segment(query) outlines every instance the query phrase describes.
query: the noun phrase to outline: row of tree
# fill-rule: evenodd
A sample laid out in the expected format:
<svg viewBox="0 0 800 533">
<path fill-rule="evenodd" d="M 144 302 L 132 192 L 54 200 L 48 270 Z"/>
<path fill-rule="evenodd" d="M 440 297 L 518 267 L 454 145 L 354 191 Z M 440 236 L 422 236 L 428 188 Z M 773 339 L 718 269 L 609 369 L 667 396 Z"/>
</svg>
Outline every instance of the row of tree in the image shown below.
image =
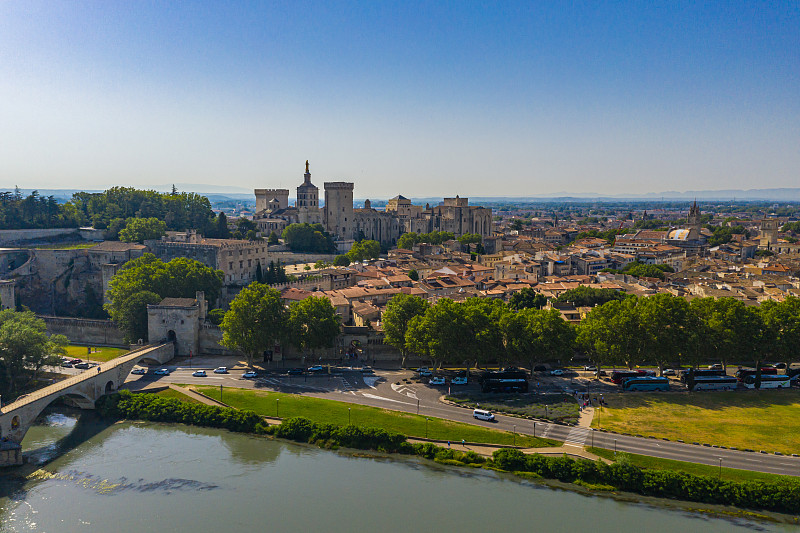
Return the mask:
<svg viewBox="0 0 800 533">
<path fill-rule="evenodd" d="M 233 300 L 220 325 L 223 332 L 222 345 L 231 349 L 241 350 L 246 356 L 248 364 L 251 367 L 255 359 L 266 350 L 273 349 L 276 343 L 289 342 L 304 354 L 310 354 L 313 358 L 317 350 L 333 346 L 334 341 L 340 332 L 340 320 L 329 299 L 322 297 L 312 297 L 293 303 L 287 308 L 280 297 L 280 292 L 265 285 L 255 282 L 243 289 Z"/>
<path fill-rule="evenodd" d="M 758 307 L 730 298 L 699 298 L 692 301 L 666 294 L 640 298 L 632 296 L 610 300 L 593 308 L 576 328 L 564 321 L 558 311 L 538 309 L 536 305 L 516 309 L 496 300 L 472 298 L 460 303 L 444 298 L 432 305 L 419 297 L 401 294 L 390 299 L 383 317 L 386 342 L 396 347 L 405 355 L 412 353 L 429 358 L 435 364 L 508 363 L 532 367 L 546 361 L 569 361 L 576 352 L 585 352 L 597 366 L 624 366 L 631 368 L 646 364 L 655 364 L 660 368 L 680 364 L 695 366 L 703 362 L 753 362 L 758 368 L 764 360 L 791 361 L 800 345 L 800 299 L 791 296 L 782 302 L 765 302 Z"/>
<path fill-rule="evenodd" d="M 43 367 L 47 365 L 58 365 L 68 343 L 67 338 L 61 335 L 47 336 L 45 322 L 37 317 L 31 311 L 19 312 L 4 309 L 0 314 L 0 395 L 7 400 L 17 396 L 19 392 L 26 390 L 39 376 Z"/>
</svg>

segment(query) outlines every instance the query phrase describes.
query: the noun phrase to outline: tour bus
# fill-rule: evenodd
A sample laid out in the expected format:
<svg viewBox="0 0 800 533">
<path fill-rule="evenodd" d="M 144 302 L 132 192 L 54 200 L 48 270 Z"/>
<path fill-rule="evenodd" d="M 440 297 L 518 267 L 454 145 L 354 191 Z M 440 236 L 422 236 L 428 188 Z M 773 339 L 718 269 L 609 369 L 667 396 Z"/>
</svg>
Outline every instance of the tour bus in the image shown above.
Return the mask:
<svg viewBox="0 0 800 533">
<path fill-rule="evenodd" d="M 690 368 L 682 373 L 680 378 L 682 382 L 689 384 L 689 378 L 710 377 L 717 376 L 721 377 L 725 377 L 726 375 L 725 371 L 720 369 L 702 369 Z"/>
<path fill-rule="evenodd" d="M 669 379 L 665 377 L 654 377 L 646 376 L 626 379 L 622 386 L 623 390 L 628 391 L 670 391 Z"/>
<path fill-rule="evenodd" d="M 744 382 L 745 378 L 750 375 L 754 376 L 757 374 L 757 370 L 753 369 L 740 369 L 734 374 L 740 382 Z M 773 375 L 773 376 L 778 374 L 778 369 L 771 367 L 762 367 L 761 370 L 762 376 L 767 375 Z"/>
<path fill-rule="evenodd" d="M 480 380 L 481 387 L 483 392 L 498 392 L 505 391 L 528 392 L 529 385 L 527 375 L 525 371 L 517 368 L 509 368 L 496 371 L 491 371 L 485 372 L 481 375 Z"/>
<path fill-rule="evenodd" d="M 734 377 L 726 376 L 698 376 L 686 381 L 692 391 L 711 390 L 736 390 L 739 381 Z"/>
<path fill-rule="evenodd" d="M 618 385 L 623 385 L 624 381 L 627 379 L 643 377 L 647 376 L 646 370 L 621 370 L 619 371 L 613 371 L 610 378 L 612 382 Z"/>
<path fill-rule="evenodd" d="M 762 375 L 761 380 L 760 389 L 773 389 L 790 388 L 791 384 L 791 377 L 787 375 Z M 744 386 L 751 389 L 755 387 L 756 375 L 746 375 L 743 380 Z"/>
</svg>

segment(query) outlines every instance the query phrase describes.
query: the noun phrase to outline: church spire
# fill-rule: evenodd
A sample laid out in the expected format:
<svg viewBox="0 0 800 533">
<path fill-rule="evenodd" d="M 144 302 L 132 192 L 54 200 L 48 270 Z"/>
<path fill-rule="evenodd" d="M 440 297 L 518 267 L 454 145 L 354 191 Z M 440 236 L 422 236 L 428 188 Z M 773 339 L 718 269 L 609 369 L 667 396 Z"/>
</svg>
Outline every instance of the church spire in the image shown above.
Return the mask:
<svg viewBox="0 0 800 533">
<path fill-rule="evenodd" d="M 308 174 L 310 173 L 309 168 L 309 162 L 310 161 L 306 160 L 305 167 L 305 173 Z"/>
<path fill-rule="evenodd" d="M 306 165 L 304 177 L 304 183 L 306 184 L 310 184 L 311 175 L 310 173 L 309 166 L 309 162 L 310 161 L 306 160 Z"/>
</svg>

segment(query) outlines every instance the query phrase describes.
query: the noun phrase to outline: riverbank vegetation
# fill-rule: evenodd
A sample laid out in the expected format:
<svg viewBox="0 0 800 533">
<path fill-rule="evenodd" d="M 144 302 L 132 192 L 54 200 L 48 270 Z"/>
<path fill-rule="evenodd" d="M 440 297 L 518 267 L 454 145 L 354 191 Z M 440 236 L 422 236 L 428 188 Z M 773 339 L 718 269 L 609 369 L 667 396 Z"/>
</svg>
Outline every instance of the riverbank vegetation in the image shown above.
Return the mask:
<svg viewBox="0 0 800 533">
<path fill-rule="evenodd" d="M 615 463 L 607 464 L 600 461 L 575 460 L 564 457 L 547 457 L 537 454 L 527 455 L 516 449 L 501 449 L 493 453 L 493 466 L 502 470 L 527 476 L 531 475 L 576 484 L 597 490 L 607 490 L 631 492 L 647 496 L 721 505 L 729 505 L 741 508 L 796 514 L 800 511 L 800 482 L 788 477 L 779 481 L 734 481 L 680 471 L 640 468 L 623 457 Z"/>
<path fill-rule="evenodd" d="M 355 425 L 361 427 L 375 427 L 413 437 L 427 438 L 457 442 L 464 440 L 469 442 L 504 445 L 515 444 L 526 447 L 547 447 L 559 445 L 555 441 L 544 439 L 503 431 L 426 416 L 299 395 L 273 392 L 225 388 L 220 399 L 220 387 L 206 386 L 195 386 L 196 390 L 209 397 L 236 408 L 250 410 L 264 416 L 287 418 L 302 417 L 317 423 L 328 423 L 336 425 Z"/>
<path fill-rule="evenodd" d="M 699 394 L 687 393 L 605 394 L 606 406 L 594 416 L 593 427 L 624 433 L 638 434 L 662 438 L 760 451 L 779 452 L 786 454 L 800 453 L 800 390 L 771 390 L 767 391 L 722 392 Z"/>
</svg>

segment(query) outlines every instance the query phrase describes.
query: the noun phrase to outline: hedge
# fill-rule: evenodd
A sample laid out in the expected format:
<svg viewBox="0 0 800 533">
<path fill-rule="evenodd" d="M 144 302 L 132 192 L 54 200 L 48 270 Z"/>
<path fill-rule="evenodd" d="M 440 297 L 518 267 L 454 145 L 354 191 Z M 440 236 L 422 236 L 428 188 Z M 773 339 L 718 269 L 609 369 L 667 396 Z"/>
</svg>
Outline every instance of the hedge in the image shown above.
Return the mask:
<svg viewBox="0 0 800 533">
<path fill-rule="evenodd" d="M 775 482 L 757 481 L 730 481 L 678 471 L 642 469 L 625 461 L 608 464 L 581 459 L 575 460 L 565 457 L 547 457 L 539 455 L 527 455 L 516 449 L 501 449 L 493 453 L 493 462 L 496 467 L 506 471 L 532 473 L 545 478 L 573 483 L 611 486 L 617 490 L 632 492 L 648 496 L 683 500 L 704 503 L 729 505 L 741 508 L 760 509 L 793 514 L 800 514 L 800 482 L 789 479 Z"/>
<path fill-rule="evenodd" d="M 232 408 L 183 402 L 175 398 L 165 398 L 152 394 L 135 394 L 125 390 L 101 397 L 97 402 L 97 409 L 102 415 L 117 418 L 139 419 L 151 421 L 170 422 L 225 429 L 237 432 L 263 433 L 263 419 L 253 411 L 242 411 Z"/>
</svg>

